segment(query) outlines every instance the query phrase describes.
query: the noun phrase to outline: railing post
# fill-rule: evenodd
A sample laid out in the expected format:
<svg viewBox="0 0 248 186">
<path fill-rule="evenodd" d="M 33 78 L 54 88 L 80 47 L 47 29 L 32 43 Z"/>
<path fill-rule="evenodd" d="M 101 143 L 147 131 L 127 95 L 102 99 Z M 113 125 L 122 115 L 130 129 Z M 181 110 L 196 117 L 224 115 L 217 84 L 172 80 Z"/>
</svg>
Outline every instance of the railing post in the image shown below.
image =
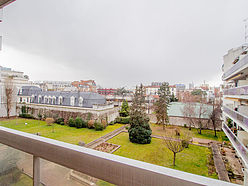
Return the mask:
<svg viewBox="0 0 248 186">
<path fill-rule="evenodd" d="M 40 158 L 36 156 L 33 156 L 33 186 L 39 186 L 40 184 Z"/>
<path fill-rule="evenodd" d="M 244 168 L 246 169 L 243 169 L 244 177 L 244 184 L 242 185 L 247 186 L 248 186 L 248 169 Z"/>
</svg>

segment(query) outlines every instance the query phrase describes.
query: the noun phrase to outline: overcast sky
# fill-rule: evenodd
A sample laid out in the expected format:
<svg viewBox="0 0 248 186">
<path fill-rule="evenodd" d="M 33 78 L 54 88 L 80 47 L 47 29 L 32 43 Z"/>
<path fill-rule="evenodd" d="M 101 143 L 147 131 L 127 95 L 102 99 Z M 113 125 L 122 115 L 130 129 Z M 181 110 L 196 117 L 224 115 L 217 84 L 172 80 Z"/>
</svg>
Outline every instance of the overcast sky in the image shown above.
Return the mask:
<svg viewBox="0 0 248 186">
<path fill-rule="evenodd" d="M 167 81 L 171 84 L 178 83 L 183 83 L 187 84 L 192 81 L 196 84 L 203 83 L 204 79 L 208 83 L 218 85 L 221 81 L 221 68 L 223 56 L 230 49 L 244 43 L 244 19 L 248 17 L 248 0 L 138 0 L 86 0 L 19 0 L 4 8 L 3 21 L 0 25 L 0 32 L 3 36 L 3 48 L 0 54 L 0 65 L 10 67 L 19 71 L 23 71 L 33 80 L 69 80 L 94 79 L 96 83 L 104 87 L 111 87 L 132 86 L 141 82 L 147 84 L 153 81 Z"/>
</svg>

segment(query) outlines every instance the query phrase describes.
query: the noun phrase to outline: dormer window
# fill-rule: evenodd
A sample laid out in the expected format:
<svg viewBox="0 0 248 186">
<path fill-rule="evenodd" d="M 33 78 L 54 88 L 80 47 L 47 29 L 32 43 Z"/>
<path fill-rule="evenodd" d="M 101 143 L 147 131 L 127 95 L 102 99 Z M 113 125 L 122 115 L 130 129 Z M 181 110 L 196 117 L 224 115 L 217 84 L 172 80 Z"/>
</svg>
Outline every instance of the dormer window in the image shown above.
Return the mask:
<svg viewBox="0 0 248 186">
<path fill-rule="evenodd" d="M 70 102 L 71 106 L 74 106 L 75 102 L 75 97 L 73 95 L 70 99 Z"/>
<path fill-rule="evenodd" d="M 56 102 L 56 97 L 54 95 L 52 99 L 52 104 L 55 104 Z"/>
<path fill-rule="evenodd" d="M 61 105 L 63 104 L 63 97 L 61 96 L 59 96 L 59 99 L 58 104 Z"/>
<path fill-rule="evenodd" d="M 42 98 L 40 94 L 38 97 L 38 103 L 41 103 L 42 102 Z"/>
<path fill-rule="evenodd" d="M 30 101 L 32 103 L 34 103 L 34 97 L 36 96 L 32 95 Z"/>
<path fill-rule="evenodd" d="M 79 99 L 79 105 L 80 107 L 83 106 L 83 98 L 81 96 Z"/>
<path fill-rule="evenodd" d="M 44 102 L 45 104 L 48 103 L 48 99 L 47 96 L 44 96 Z"/>
</svg>

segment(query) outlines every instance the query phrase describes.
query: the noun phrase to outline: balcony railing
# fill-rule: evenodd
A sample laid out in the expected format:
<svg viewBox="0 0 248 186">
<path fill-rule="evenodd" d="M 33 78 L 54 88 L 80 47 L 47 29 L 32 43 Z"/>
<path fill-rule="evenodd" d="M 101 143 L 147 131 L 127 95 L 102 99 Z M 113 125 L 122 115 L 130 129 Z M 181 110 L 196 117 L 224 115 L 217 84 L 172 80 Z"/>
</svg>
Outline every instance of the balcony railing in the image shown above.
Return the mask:
<svg viewBox="0 0 248 186">
<path fill-rule="evenodd" d="M 101 152 L 95 150 L 50 139 L 26 133 L 3 127 L 0 127 L 0 143 L 1 143 L 14 148 L 33 155 L 33 182 L 35 186 L 40 184 L 40 158 L 47 160 L 91 176 L 98 178 L 117 185 L 152 185 L 170 185 L 177 186 L 182 185 L 186 186 L 207 185 L 221 185 L 226 186 L 235 184 L 192 174 L 168 168 L 147 163 L 122 157 L 107 153 Z"/>
<path fill-rule="evenodd" d="M 241 69 L 246 65 L 248 64 L 248 55 L 245 56 L 239 61 L 234 65 L 226 72 L 223 74 L 222 79 L 225 80 L 230 76 L 233 74 L 234 76 L 234 73 L 238 73 L 240 70 Z"/>
<path fill-rule="evenodd" d="M 223 91 L 224 95 L 247 95 L 248 97 L 248 85 L 244 86 L 234 88 L 226 89 Z"/>
<path fill-rule="evenodd" d="M 225 114 L 227 114 L 233 121 L 234 119 L 234 122 L 238 123 L 242 128 L 247 130 L 248 132 L 248 117 L 242 114 L 227 107 L 228 106 L 223 106 L 224 115 Z"/>
<path fill-rule="evenodd" d="M 231 142 L 233 146 L 236 150 L 246 165 L 247 167 L 248 163 L 248 151 L 247 149 L 237 137 L 230 129 L 226 124 L 225 125 L 224 123 L 222 128 L 225 133 Z"/>
</svg>

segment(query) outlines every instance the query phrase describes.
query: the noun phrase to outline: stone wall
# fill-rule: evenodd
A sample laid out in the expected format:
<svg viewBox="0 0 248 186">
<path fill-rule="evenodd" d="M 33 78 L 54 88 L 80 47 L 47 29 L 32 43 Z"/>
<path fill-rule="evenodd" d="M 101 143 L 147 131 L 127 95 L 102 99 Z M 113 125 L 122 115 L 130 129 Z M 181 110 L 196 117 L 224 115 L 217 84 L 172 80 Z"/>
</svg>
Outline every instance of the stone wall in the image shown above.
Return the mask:
<svg viewBox="0 0 248 186">
<path fill-rule="evenodd" d="M 188 128 L 189 125 L 189 122 L 187 118 L 183 117 L 173 116 L 169 116 L 169 123 L 170 125 L 183 126 L 186 124 Z M 209 119 L 201 119 L 201 121 L 203 124 L 203 128 L 209 129 L 213 129 L 212 123 L 207 120 Z M 151 114 L 149 115 L 150 121 L 150 122 L 154 123 L 158 122 L 157 121 L 155 114 Z M 197 119 L 195 118 L 193 118 L 193 122 L 196 123 L 197 123 Z M 217 130 L 221 130 L 221 123 L 218 128 L 217 129 Z"/>
<path fill-rule="evenodd" d="M 77 117 L 81 117 L 85 120 L 91 119 L 94 120 L 98 120 L 105 119 L 109 122 L 113 121 L 115 118 L 119 116 L 119 108 L 110 108 L 101 110 L 97 109 L 84 108 L 78 107 L 74 107 L 55 105 L 36 104 L 30 103 L 28 103 L 24 104 L 22 103 L 17 105 L 17 113 L 20 114 L 21 112 L 21 107 L 25 105 L 28 109 L 28 113 L 33 115 L 34 117 L 38 118 L 38 114 L 43 116 L 57 118 L 61 117 L 65 119 L 66 122 L 70 117 L 76 118 Z"/>
</svg>

